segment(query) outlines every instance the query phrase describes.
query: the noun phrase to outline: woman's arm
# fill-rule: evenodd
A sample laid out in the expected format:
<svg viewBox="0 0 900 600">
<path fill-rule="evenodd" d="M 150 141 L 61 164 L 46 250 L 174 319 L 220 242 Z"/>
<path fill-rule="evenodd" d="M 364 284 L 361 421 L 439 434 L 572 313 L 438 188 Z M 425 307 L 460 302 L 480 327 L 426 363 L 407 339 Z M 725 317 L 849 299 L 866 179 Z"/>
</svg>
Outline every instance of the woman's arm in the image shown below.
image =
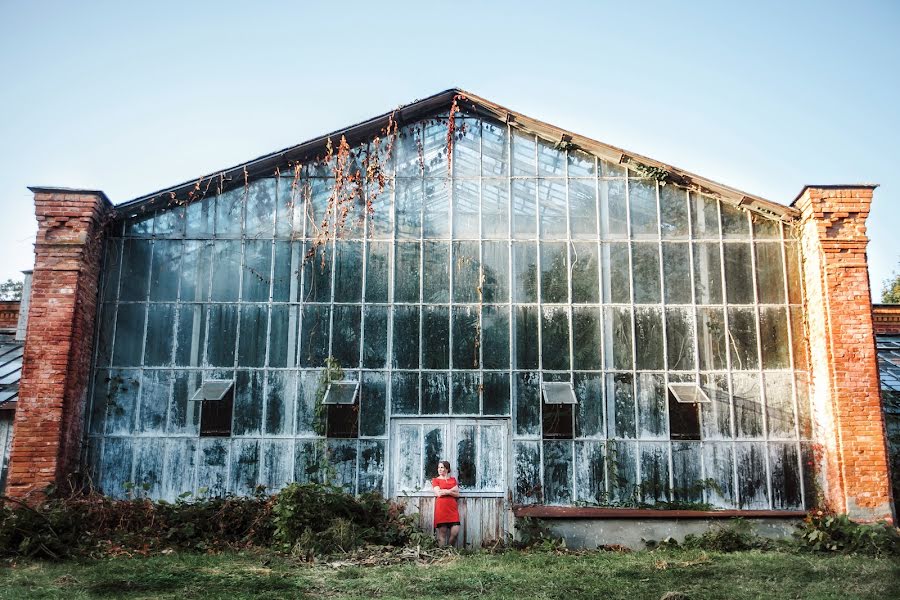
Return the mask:
<svg viewBox="0 0 900 600">
<path fill-rule="evenodd" d="M 436 497 L 439 497 L 445 495 L 445 493 L 450 490 L 444 490 L 438 486 L 434 486 L 433 489 L 434 492 Z"/>
<path fill-rule="evenodd" d="M 446 495 L 452 496 L 458 498 L 460 497 L 460 493 L 458 485 L 456 485 L 451 488 L 447 490 L 441 490 L 445 493 L 443 494 Z"/>
</svg>

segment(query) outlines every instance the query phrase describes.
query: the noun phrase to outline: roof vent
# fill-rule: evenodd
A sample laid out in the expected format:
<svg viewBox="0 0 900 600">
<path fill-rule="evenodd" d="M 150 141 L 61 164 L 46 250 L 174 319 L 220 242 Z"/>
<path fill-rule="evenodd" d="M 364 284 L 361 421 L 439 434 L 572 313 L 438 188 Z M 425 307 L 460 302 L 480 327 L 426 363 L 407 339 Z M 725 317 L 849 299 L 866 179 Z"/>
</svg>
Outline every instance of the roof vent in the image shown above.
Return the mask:
<svg viewBox="0 0 900 600">
<path fill-rule="evenodd" d="M 330 382 L 322 402 L 323 404 L 342 405 L 351 405 L 355 403 L 359 385 L 358 381 L 341 380 Z"/>
<path fill-rule="evenodd" d="M 669 391 L 673 394 L 677 402 L 686 404 L 705 403 L 710 403 L 711 401 L 708 395 L 702 389 L 699 385 L 692 383 L 670 383 L 668 386 Z"/>
<path fill-rule="evenodd" d="M 578 403 L 572 384 L 569 382 L 544 382 L 542 385 L 542 392 L 545 404 L 569 404 L 573 405 Z"/>
</svg>

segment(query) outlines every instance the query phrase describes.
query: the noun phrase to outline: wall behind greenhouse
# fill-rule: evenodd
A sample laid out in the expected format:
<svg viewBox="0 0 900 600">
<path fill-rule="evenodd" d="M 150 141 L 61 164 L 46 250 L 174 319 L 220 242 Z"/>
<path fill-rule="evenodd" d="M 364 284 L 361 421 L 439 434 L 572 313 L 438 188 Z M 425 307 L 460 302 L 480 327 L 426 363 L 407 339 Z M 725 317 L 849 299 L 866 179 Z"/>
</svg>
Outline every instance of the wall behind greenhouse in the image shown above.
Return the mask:
<svg viewBox="0 0 900 600">
<path fill-rule="evenodd" d="M 170 500 L 183 492 L 250 494 L 260 484 L 273 491 L 291 481 L 331 481 L 353 492 L 392 491 L 391 428 L 398 418 L 509 420 L 508 486 L 519 503 L 684 506 L 772 509 L 801 508 L 815 500 L 806 466 L 812 459 L 798 250 L 789 226 L 591 156 L 480 118 L 456 118 L 454 142 L 448 145 L 446 117 L 402 127 L 399 138 L 352 149 L 348 165 L 314 163 L 216 193 L 223 182 L 212 181 L 203 199 L 125 219 L 107 244 L 88 421 L 88 460 L 99 488 L 114 496 L 132 489 Z M 337 359 L 347 379 L 360 381 L 358 438 L 330 439 L 315 425 L 321 375 L 327 357 Z M 199 436 L 200 406 L 189 399 L 207 378 L 235 381 L 231 437 Z M 335 211 L 327 210 L 335 187 L 334 168 L 365 171 L 377 157 L 386 179 L 368 182 Z M 570 380 L 578 400 L 567 427 L 549 423 L 541 383 Z M 697 383 L 710 401 L 684 407 L 668 390 L 671 383 Z M 697 432 L 684 432 L 683 411 L 700 415 Z M 347 221 L 336 227 L 334 212 Z"/>
</svg>

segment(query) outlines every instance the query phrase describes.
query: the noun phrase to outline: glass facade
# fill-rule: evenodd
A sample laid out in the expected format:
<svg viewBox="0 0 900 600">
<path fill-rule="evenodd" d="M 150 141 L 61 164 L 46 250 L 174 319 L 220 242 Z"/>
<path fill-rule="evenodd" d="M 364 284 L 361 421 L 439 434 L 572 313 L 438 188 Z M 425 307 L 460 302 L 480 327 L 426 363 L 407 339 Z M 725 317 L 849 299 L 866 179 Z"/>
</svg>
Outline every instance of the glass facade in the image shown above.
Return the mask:
<svg viewBox="0 0 900 600">
<path fill-rule="evenodd" d="M 795 509 L 814 500 L 803 467 L 811 453 L 798 249 L 787 226 L 699 193 L 667 185 L 581 151 L 568 149 L 502 124 L 469 116 L 458 119 L 449 162 L 446 117 L 406 125 L 392 143 L 353 148 L 347 163 L 364 173 L 377 155 L 385 185 L 368 182 L 332 211 L 328 200 L 335 188 L 333 165 L 308 164 L 294 175 L 257 179 L 248 185 L 125 220 L 106 248 L 88 429 L 88 456 L 103 492 L 118 495 L 130 481 L 154 497 L 171 498 L 186 491 L 249 493 L 260 484 L 276 490 L 287 482 L 329 480 L 351 491 L 392 490 L 392 433 L 403 419 L 464 419 L 467 424 L 507 419 L 507 486 L 518 503 L 696 506 L 751 509 Z M 314 423 L 320 374 L 328 356 L 337 359 L 347 379 L 360 381 L 358 439 L 328 439 L 318 434 Z M 199 407 L 188 400 L 204 379 L 234 379 L 233 434 L 227 438 L 198 437 Z M 578 402 L 571 412 L 573 439 L 544 439 L 541 382 L 572 382 Z M 668 383 L 697 383 L 710 401 L 681 406 L 668 391 Z"/>
</svg>

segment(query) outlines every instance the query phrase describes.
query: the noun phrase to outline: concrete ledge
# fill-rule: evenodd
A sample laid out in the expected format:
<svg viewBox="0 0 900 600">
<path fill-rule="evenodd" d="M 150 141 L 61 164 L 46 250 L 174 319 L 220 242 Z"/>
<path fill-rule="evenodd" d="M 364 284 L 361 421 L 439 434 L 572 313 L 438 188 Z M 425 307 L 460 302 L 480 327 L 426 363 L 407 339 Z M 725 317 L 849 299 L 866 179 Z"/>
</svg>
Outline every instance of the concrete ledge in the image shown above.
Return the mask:
<svg viewBox="0 0 900 600">
<path fill-rule="evenodd" d="M 718 510 L 714 511 L 642 509 L 590 507 L 567 507 L 534 505 L 513 507 L 513 513 L 517 518 L 526 517 L 549 519 L 662 519 L 668 520 L 679 519 L 708 519 L 745 518 L 802 518 L 806 516 L 806 511 L 762 510 Z"/>
</svg>

